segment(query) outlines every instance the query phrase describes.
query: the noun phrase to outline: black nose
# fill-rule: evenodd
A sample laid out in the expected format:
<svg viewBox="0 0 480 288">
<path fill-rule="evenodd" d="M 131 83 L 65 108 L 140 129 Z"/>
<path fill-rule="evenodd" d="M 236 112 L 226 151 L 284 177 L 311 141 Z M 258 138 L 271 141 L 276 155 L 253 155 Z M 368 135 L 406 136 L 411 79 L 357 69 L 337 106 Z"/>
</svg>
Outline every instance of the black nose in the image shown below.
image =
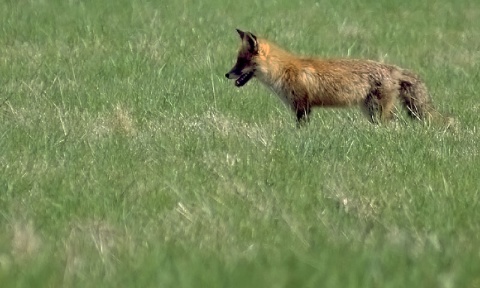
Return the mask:
<svg viewBox="0 0 480 288">
<path fill-rule="evenodd" d="M 229 73 L 226 73 L 225 76 L 227 78 L 229 78 Z"/>
</svg>

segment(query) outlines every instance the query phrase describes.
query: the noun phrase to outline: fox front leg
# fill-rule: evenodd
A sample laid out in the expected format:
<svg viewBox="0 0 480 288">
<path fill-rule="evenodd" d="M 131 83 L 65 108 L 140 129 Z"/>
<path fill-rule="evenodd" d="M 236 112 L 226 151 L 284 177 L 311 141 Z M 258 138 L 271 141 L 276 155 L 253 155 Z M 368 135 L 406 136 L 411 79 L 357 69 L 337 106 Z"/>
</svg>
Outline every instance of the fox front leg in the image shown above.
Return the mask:
<svg viewBox="0 0 480 288">
<path fill-rule="evenodd" d="M 309 107 L 303 107 L 301 108 L 296 108 L 295 110 L 297 121 L 297 126 L 299 126 L 299 127 L 309 122 L 309 117 L 311 110 Z"/>
</svg>

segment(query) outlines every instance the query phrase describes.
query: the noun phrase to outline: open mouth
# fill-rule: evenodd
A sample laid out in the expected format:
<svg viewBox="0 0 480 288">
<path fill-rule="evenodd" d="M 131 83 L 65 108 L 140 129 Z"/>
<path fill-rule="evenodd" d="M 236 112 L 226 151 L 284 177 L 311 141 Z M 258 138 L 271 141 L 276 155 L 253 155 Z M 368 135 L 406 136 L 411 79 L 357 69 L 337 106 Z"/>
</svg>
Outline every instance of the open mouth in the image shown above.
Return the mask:
<svg viewBox="0 0 480 288">
<path fill-rule="evenodd" d="M 240 87 L 241 87 L 247 83 L 253 76 L 254 75 L 254 71 L 252 71 L 241 75 L 235 82 L 235 86 Z"/>
</svg>

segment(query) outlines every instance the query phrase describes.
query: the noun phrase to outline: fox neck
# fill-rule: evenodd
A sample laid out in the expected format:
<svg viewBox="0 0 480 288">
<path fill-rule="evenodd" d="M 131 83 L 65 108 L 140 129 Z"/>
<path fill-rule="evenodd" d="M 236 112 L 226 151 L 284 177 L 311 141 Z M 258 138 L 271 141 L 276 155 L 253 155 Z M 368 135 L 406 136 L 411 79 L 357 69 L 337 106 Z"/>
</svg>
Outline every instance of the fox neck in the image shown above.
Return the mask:
<svg viewBox="0 0 480 288">
<path fill-rule="evenodd" d="M 262 39 L 259 39 L 259 51 L 256 60 L 256 71 L 255 75 L 260 82 L 276 91 L 275 92 L 280 93 L 286 88 L 282 86 L 285 83 L 281 81 L 283 75 L 291 64 L 292 59 L 295 59 L 292 54 Z"/>
</svg>

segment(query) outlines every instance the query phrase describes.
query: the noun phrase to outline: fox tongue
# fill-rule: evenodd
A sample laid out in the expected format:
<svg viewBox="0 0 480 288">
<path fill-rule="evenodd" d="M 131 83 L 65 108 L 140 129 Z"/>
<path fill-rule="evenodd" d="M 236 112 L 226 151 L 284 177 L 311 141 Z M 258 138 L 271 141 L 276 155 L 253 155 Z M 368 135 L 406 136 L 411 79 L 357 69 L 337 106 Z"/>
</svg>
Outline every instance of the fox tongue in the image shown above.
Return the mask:
<svg viewBox="0 0 480 288">
<path fill-rule="evenodd" d="M 240 87 L 246 84 L 252 77 L 254 73 L 253 71 L 251 72 L 250 72 L 243 74 L 235 81 L 235 85 L 238 87 Z"/>
</svg>

